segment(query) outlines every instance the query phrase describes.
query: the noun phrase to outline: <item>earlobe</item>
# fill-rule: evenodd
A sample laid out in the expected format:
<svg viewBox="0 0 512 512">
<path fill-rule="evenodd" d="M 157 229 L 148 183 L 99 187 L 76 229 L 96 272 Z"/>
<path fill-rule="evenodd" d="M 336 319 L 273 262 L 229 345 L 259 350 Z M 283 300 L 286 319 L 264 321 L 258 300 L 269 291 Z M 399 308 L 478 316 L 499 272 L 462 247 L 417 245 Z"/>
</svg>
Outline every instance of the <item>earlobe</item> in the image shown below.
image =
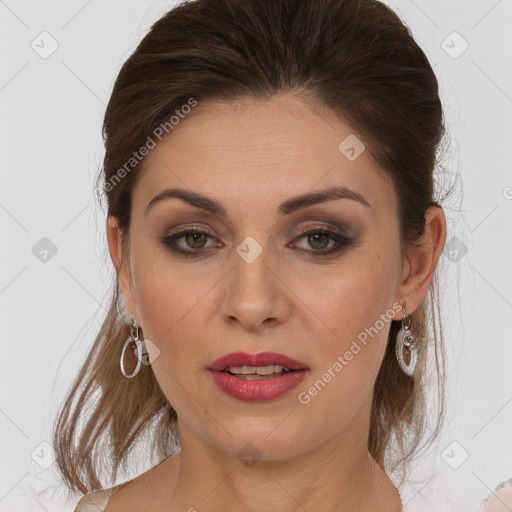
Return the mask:
<svg viewBox="0 0 512 512">
<path fill-rule="evenodd" d="M 408 249 L 406 258 L 406 262 L 408 270 L 402 281 L 399 291 L 399 296 L 403 297 L 402 303 L 406 308 L 407 314 L 412 314 L 424 300 L 427 294 L 433 279 L 435 270 L 446 240 L 446 221 L 444 212 L 440 206 L 430 206 L 425 213 L 425 230 L 422 237 L 415 245 L 411 245 Z"/>
</svg>

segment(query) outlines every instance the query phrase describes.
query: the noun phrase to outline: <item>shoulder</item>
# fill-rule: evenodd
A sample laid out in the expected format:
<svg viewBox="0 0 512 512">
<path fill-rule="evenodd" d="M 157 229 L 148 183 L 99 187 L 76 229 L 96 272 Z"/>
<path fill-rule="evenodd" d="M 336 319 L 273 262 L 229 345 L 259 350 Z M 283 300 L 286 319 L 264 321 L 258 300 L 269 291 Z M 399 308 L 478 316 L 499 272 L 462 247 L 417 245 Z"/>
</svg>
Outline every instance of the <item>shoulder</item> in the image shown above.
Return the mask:
<svg viewBox="0 0 512 512">
<path fill-rule="evenodd" d="M 98 498 L 93 498 L 100 503 L 94 508 L 78 509 L 74 512 L 127 512 L 133 510 L 137 511 L 142 510 L 156 510 L 159 503 L 168 501 L 169 488 L 177 474 L 178 457 L 173 456 L 142 474 L 123 484 L 117 486 L 113 488 L 98 492 Z M 95 493 L 90 495 L 92 499 Z"/>
<path fill-rule="evenodd" d="M 101 490 L 89 493 L 83 496 L 79 501 L 76 507 L 74 512 L 103 512 L 111 496 L 121 488 L 125 484 L 121 484 L 108 489 Z"/>
<path fill-rule="evenodd" d="M 486 512 L 499 512 L 503 510 L 512 510 L 512 477 L 510 479 L 502 482 L 496 487 L 494 491 L 486 496 L 482 502 L 479 511 Z"/>
</svg>

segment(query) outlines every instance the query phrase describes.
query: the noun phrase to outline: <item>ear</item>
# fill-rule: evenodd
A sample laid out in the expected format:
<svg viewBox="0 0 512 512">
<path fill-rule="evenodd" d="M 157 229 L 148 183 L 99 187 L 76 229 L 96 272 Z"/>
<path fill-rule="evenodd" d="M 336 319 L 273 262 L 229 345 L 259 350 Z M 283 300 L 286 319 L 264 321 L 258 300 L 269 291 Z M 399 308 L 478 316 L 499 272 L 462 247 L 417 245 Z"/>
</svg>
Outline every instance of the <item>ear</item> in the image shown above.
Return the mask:
<svg viewBox="0 0 512 512">
<path fill-rule="evenodd" d="M 438 261 L 444 246 L 446 238 L 446 221 L 443 209 L 438 206 L 430 206 L 425 212 L 425 229 L 420 241 L 408 247 L 404 262 L 400 285 L 397 293 L 401 300 L 397 300 L 405 307 L 408 315 L 414 312 L 424 300 L 430 287 Z M 402 320 L 402 312 L 397 312 L 394 318 L 396 320 Z"/>
<path fill-rule="evenodd" d="M 125 262 L 126 258 L 122 251 L 122 231 L 118 223 L 118 219 L 114 216 L 108 214 L 107 221 L 107 236 L 110 255 L 116 271 L 119 284 L 125 300 L 128 311 L 131 317 L 138 319 L 138 310 L 133 297 L 131 273 L 129 267 L 129 261 Z"/>
</svg>

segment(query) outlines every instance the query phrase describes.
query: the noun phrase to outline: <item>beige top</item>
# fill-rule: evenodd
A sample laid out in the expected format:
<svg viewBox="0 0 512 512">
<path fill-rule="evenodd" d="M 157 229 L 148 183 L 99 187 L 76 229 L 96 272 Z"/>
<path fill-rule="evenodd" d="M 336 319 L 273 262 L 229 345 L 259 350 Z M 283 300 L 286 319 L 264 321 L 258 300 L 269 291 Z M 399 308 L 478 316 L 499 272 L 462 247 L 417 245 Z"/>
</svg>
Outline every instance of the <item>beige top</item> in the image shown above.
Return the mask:
<svg viewBox="0 0 512 512">
<path fill-rule="evenodd" d="M 104 512 L 110 498 L 116 492 L 129 482 L 124 483 L 111 488 L 97 491 L 84 495 L 79 501 L 74 512 Z M 407 508 L 402 508 L 403 512 L 407 512 Z"/>
<path fill-rule="evenodd" d="M 84 495 L 79 501 L 76 507 L 74 512 L 102 512 L 104 511 L 111 496 L 126 484 L 121 484 L 111 488 L 97 491 Z"/>
<path fill-rule="evenodd" d="M 115 486 L 111 488 L 97 491 L 84 495 L 79 501 L 74 512 L 104 512 L 110 497 L 122 487 L 128 483 L 129 482 Z M 480 508 L 477 512 L 497 512 L 504 510 L 499 503 L 494 503 L 496 495 L 501 504 L 510 505 L 512 508 L 512 478 L 498 485 L 495 493 L 489 494 L 482 504 L 484 508 Z M 410 509 L 405 505 L 403 509 L 404 512 Z M 499 490 L 500 497 L 496 494 Z"/>
</svg>

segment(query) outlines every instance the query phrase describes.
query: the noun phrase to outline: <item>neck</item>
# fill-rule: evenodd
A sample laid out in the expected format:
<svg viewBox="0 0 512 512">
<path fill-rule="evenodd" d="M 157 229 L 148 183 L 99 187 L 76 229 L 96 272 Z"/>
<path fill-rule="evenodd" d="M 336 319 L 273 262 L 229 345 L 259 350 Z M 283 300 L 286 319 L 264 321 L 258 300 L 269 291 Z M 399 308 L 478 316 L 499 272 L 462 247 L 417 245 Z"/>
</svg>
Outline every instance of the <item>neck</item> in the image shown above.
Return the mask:
<svg viewBox="0 0 512 512">
<path fill-rule="evenodd" d="M 253 456 L 244 459 L 215 447 L 192 433 L 185 425 L 180 425 L 181 451 L 172 457 L 176 475 L 170 499 L 165 510 L 197 510 L 207 512 L 219 510 L 257 512 L 263 509 L 284 512 L 295 512 L 299 510 L 320 510 L 342 512 L 361 511 L 401 512 L 402 507 L 399 495 L 391 480 L 368 453 L 366 445 L 360 446 L 355 441 L 363 437 L 359 434 L 349 439 L 336 437 L 309 451 L 287 459 L 269 460 L 253 452 Z"/>
</svg>

